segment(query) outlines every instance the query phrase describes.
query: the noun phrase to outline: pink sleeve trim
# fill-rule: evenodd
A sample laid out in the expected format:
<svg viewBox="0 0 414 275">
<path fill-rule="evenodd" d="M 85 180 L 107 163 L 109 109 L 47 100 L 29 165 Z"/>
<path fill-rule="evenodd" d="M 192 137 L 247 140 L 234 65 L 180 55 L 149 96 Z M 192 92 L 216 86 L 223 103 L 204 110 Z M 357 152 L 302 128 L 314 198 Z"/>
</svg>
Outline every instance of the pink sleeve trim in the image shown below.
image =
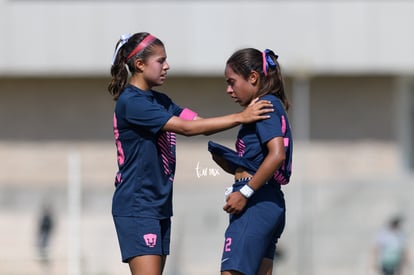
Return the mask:
<svg viewBox="0 0 414 275">
<path fill-rule="evenodd" d="M 187 108 L 184 108 L 179 117 L 185 120 L 194 120 L 196 118 L 197 114 L 198 113 L 196 113 L 191 110 Z"/>
</svg>

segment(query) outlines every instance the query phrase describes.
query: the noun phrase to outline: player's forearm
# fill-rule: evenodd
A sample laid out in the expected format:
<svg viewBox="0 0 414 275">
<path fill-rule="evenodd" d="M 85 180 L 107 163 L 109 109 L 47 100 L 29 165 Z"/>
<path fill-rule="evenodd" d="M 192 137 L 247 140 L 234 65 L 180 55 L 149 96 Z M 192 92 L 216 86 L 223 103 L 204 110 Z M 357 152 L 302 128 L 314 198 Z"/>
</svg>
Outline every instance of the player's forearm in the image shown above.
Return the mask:
<svg viewBox="0 0 414 275">
<path fill-rule="evenodd" d="M 215 133 L 230 129 L 241 124 L 242 122 L 241 117 L 241 113 L 237 113 L 233 114 L 217 117 L 202 119 L 205 120 L 202 126 L 202 134 L 207 135 L 215 134 Z"/>
<path fill-rule="evenodd" d="M 265 184 L 273 175 L 280 167 L 285 158 L 281 155 L 268 155 L 264 160 L 257 171 L 256 172 L 251 180 L 250 179 L 249 185 L 253 190 L 257 190 Z"/>
<path fill-rule="evenodd" d="M 240 113 L 223 116 L 211 118 L 198 119 L 190 121 L 175 121 L 164 127 L 164 130 L 174 131 L 175 132 L 187 136 L 191 136 L 198 135 L 202 134 L 207 135 L 213 134 L 221 131 L 229 129 L 238 125 L 241 123 L 241 117 Z"/>
</svg>

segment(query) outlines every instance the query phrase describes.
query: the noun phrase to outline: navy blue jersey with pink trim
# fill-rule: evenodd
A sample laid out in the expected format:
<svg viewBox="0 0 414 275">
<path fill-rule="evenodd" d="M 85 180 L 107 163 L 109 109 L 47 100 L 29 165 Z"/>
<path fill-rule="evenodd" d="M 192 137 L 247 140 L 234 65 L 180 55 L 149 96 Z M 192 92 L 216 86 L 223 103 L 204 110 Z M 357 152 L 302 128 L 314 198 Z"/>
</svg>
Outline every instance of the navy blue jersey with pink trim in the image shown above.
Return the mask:
<svg viewBox="0 0 414 275">
<path fill-rule="evenodd" d="M 172 116 L 179 116 L 183 109 L 177 105 L 165 94 L 154 91 L 143 91 L 129 84 L 117 100 L 113 121 L 115 141 L 117 149 L 118 169 L 115 180 L 116 187 L 113 198 L 112 213 L 117 216 L 130 216 L 160 218 L 167 218 L 172 216 L 172 187 L 175 170 L 175 149 L 176 141 L 174 133 L 162 131 L 162 128 Z"/>
<path fill-rule="evenodd" d="M 283 137 L 286 157 L 280 168 L 273 175 L 269 182 L 274 182 L 280 184 L 287 184 L 290 178 L 292 166 L 292 154 L 293 146 L 292 135 L 288 118 L 282 103 L 276 96 L 268 94 L 260 99 L 272 101 L 274 112 L 268 113 L 270 118 L 253 123 L 242 125 L 237 136 L 236 149 L 238 156 L 249 161 L 252 165 L 257 170 L 266 156 L 268 152 L 266 145 L 267 142 L 276 137 Z M 251 171 L 253 174 L 257 171 Z"/>
</svg>

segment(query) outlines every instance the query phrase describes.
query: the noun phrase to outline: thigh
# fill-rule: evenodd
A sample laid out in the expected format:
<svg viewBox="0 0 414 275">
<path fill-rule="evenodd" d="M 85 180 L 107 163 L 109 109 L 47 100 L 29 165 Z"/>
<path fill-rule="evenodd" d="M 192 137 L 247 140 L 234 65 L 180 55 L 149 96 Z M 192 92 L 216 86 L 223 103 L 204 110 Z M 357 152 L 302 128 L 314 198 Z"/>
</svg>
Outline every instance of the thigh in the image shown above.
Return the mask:
<svg viewBox="0 0 414 275">
<path fill-rule="evenodd" d="M 268 258 L 265 258 L 263 259 L 258 272 L 257 275 L 270 275 L 272 274 L 273 266 L 273 262 L 272 260 Z"/>
<path fill-rule="evenodd" d="M 130 268 L 131 272 L 132 275 L 161 275 L 164 267 L 166 256 L 154 255 L 145 255 L 143 256 L 137 256 L 130 259 L 128 263 Z"/>
<path fill-rule="evenodd" d="M 236 271 L 224 271 L 220 273 L 222 274 L 220 275 L 242 275 L 244 274 Z"/>
</svg>

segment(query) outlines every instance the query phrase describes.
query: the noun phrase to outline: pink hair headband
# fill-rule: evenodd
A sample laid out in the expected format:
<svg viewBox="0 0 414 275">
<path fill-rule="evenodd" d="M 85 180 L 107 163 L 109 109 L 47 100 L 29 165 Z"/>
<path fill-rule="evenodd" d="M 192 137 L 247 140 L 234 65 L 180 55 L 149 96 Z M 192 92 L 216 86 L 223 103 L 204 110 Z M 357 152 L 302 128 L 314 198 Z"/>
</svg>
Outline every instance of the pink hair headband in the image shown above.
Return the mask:
<svg viewBox="0 0 414 275">
<path fill-rule="evenodd" d="M 263 69 L 262 67 L 265 76 L 267 76 L 267 71 L 266 58 L 266 54 L 263 50 L 262 55 L 262 63 Z"/>
<path fill-rule="evenodd" d="M 135 55 L 143 50 L 155 40 L 157 39 L 157 38 L 150 34 L 149 34 L 139 43 L 138 44 L 134 50 L 127 56 L 126 60 L 128 60 Z"/>
</svg>

